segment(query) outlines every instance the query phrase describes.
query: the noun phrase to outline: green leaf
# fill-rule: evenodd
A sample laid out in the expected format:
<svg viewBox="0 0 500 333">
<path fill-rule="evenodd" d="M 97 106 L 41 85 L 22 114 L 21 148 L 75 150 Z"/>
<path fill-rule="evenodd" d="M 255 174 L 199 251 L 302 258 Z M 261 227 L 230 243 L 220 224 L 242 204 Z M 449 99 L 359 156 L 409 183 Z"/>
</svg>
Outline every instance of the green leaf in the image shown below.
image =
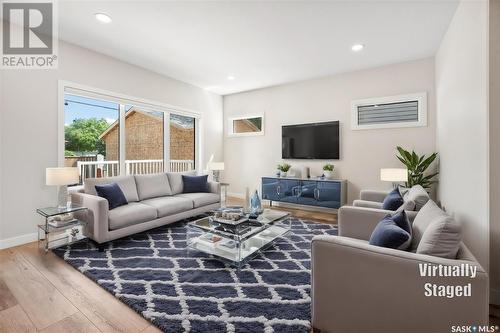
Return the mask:
<svg viewBox="0 0 500 333">
<path fill-rule="evenodd" d="M 437 157 L 437 153 L 434 153 L 427 157 L 425 154 L 420 156 L 414 151 L 409 152 L 398 145 L 396 148 L 399 154 L 395 156 L 408 170 L 408 181 L 406 182 L 406 186 L 409 187 L 419 184 L 425 188 L 430 188 L 431 185 L 437 181 L 433 178 L 439 174 L 439 172 L 435 172 L 425 176 L 425 172 L 434 161 Z"/>
</svg>

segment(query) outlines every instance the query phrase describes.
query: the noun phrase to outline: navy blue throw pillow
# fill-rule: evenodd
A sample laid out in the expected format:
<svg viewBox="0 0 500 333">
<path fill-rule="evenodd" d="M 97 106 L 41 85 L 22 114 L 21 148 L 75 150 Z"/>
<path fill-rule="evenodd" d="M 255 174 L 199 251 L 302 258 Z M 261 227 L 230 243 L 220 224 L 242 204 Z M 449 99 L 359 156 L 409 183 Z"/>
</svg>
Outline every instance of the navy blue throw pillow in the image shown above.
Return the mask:
<svg viewBox="0 0 500 333">
<path fill-rule="evenodd" d="M 393 215 L 388 215 L 377 224 L 370 237 L 369 244 L 389 248 L 404 250 L 408 249 L 411 244 L 411 226 L 404 210 Z"/>
<path fill-rule="evenodd" d="M 96 193 L 101 197 L 107 199 L 109 206 L 109 210 L 128 204 L 127 200 L 125 197 L 123 192 L 119 186 L 115 182 L 110 184 L 100 185 L 95 185 Z"/>
<path fill-rule="evenodd" d="M 404 202 L 403 197 L 402 197 L 398 188 L 396 188 L 390 192 L 384 199 L 382 208 L 386 210 L 396 211 Z"/>
<path fill-rule="evenodd" d="M 183 193 L 209 192 L 208 187 L 208 180 L 207 182 L 208 175 L 198 176 L 192 176 L 182 175 L 183 185 Z"/>
</svg>

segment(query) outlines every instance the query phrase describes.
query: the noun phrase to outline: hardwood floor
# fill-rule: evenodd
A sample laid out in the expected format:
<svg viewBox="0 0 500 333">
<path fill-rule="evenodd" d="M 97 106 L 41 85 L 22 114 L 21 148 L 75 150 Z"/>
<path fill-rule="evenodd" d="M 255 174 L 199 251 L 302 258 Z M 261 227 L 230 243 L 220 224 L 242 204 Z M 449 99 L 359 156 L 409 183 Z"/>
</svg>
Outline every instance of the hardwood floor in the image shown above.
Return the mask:
<svg viewBox="0 0 500 333">
<path fill-rule="evenodd" d="M 92 281 L 50 252 L 46 254 L 38 249 L 38 244 L 36 242 L 0 251 L 0 333 L 38 332 L 49 333 L 66 333 L 79 332 L 92 333 L 97 332 L 154 333 L 160 331 L 141 316 Z M 326 223 L 336 223 L 336 215 L 330 213 L 302 211 L 302 210 L 277 207 L 277 209 L 290 211 L 294 216 L 322 221 Z M 243 200 L 230 198 L 228 204 L 241 204 Z"/>
<path fill-rule="evenodd" d="M 66 333 L 73 332 L 117 332 L 136 333 L 143 332 L 152 333 L 160 331 L 143 318 L 92 281 L 50 252 L 46 254 L 38 249 L 37 242 L 0 251 L 0 333 L 37 332 L 49 333 L 56 332 Z"/>
</svg>

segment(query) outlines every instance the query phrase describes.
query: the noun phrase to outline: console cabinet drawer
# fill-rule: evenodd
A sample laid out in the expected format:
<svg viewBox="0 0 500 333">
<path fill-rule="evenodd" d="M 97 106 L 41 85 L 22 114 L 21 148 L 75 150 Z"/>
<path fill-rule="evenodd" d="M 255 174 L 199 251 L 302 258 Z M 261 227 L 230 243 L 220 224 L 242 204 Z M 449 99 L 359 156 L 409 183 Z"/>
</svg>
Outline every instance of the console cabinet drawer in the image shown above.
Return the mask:
<svg viewBox="0 0 500 333">
<path fill-rule="evenodd" d="M 276 201 L 280 201 L 280 195 L 281 191 L 280 186 L 280 180 L 275 178 L 262 178 L 262 198 L 268 200 Z"/>
</svg>

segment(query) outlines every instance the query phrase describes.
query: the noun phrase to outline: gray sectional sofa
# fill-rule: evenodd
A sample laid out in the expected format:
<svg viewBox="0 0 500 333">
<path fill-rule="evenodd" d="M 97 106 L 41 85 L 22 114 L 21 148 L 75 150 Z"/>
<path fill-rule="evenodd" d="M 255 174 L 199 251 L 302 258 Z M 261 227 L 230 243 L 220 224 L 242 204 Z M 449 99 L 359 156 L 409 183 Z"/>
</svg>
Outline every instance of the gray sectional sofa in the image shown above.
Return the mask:
<svg viewBox="0 0 500 333">
<path fill-rule="evenodd" d="M 170 172 L 168 173 L 141 175 L 133 175 L 103 178 L 92 178 L 86 179 L 83 188 L 71 194 L 71 202 L 88 208 L 87 212 L 78 212 L 76 217 L 88 223 L 88 236 L 98 243 L 102 243 L 194 216 L 201 214 L 220 207 L 220 187 L 218 183 L 209 182 L 209 192 L 191 193 L 183 193 L 183 186 L 182 175 L 194 175 L 194 173 L 178 173 Z M 97 195 L 94 185 L 116 183 L 123 192 L 129 204 L 109 210 L 108 201 Z"/>
</svg>

